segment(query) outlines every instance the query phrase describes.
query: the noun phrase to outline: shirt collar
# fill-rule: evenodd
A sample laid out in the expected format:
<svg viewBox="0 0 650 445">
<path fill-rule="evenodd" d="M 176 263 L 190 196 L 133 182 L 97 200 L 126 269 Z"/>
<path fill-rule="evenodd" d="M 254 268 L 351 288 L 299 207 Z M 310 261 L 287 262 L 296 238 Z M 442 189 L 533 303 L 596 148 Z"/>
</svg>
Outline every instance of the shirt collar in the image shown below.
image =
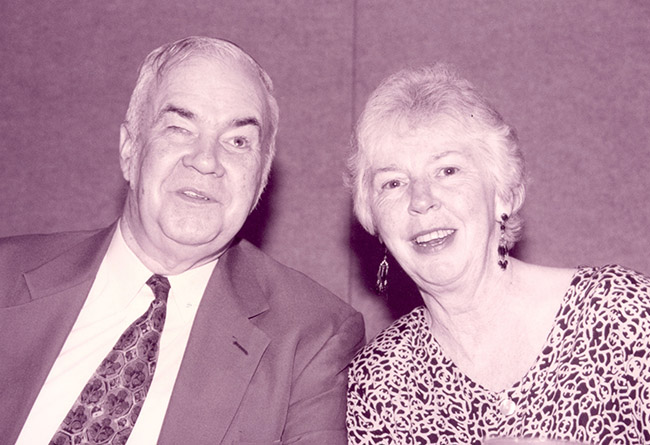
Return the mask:
<svg viewBox="0 0 650 445">
<path fill-rule="evenodd" d="M 218 260 L 213 261 L 186 271 L 180 274 L 174 275 L 168 277 L 171 287 L 170 294 L 168 300 L 168 307 L 171 303 L 182 314 L 183 318 L 191 316 L 193 310 L 195 312 L 201 300 L 208 282 L 216 265 Z"/>
<path fill-rule="evenodd" d="M 105 290 L 109 289 L 112 296 L 113 304 L 118 307 L 127 303 L 137 294 L 151 276 L 152 272 L 142 263 L 126 244 L 118 222 L 114 233 L 100 268 L 96 277 L 94 286 L 96 291 L 94 295 L 99 296 L 103 294 Z"/>
<path fill-rule="evenodd" d="M 118 221 L 116 229 L 104 259 L 106 267 L 103 274 L 98 274 L 97 279 L 107 281 L 109 277 L 120 277 L 117 283 L 112 284 L 117 291 L 113 294 L 120 298 L 129 299 L 134 297 L 146 283 L 153 273 L 147 268 L 127 245 Z M 183 314 L 188 313 L 188 309 L 195 308 L 199 303 L 218 260 L 216 259 L 212 261 L 179 274 L 168 276 L 171 287 L 168 299 L 168 306 L 173 305 Z"/>
</svg>

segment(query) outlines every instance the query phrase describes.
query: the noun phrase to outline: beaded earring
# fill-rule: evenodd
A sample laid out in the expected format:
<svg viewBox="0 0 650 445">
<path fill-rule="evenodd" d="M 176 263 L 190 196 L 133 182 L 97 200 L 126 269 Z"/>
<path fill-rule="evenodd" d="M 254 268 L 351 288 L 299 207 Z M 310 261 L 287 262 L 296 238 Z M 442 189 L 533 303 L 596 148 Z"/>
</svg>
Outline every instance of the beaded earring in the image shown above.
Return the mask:
<svg viewBox="0 0 650 445">
<path fill-rule="evenodd" d="M 387 277 L 389 268 L 389 264 L 387 260 L 387 254 L 388 252 L 386 247 L 384 247 L 384 256 L 382 261 L 380 262 L 377 274 L 376 289 L 377 293 L 382 296 L 386 296 L 387 294 L 388 279 Z"/>
<path fill-rule="evenodd" d="M 498 255 L 499 257 L 498 264 L 502 270 L 506 270 L 508 263 L 507 257 L 509 252 L 505 238 L 505 233 L 506 223 L 509 217 L 506 213 L 501 215 L 500 228 L 500 238 L 498 248 Z"/>
</svg>

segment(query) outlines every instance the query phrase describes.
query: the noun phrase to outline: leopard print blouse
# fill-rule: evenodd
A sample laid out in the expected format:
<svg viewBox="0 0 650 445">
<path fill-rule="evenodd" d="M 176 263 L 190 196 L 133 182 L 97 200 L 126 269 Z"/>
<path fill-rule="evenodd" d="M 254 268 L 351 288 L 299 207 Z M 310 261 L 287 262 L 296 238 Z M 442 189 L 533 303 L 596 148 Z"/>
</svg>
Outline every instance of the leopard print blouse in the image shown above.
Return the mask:
<svg viewBox="0 0 650 445">
<path fill-rule="evenodd" d="M 445 355 L 427 327 L 423 305 L 402 317 L 381 333 L 356 356 L 349 372 L 347 423 L 349 444 L 480 444 L 486 438 L 497 436 L 538 437 L 598 444 L 650 444 L 650 278 L 619 266 L 607 266 L 600 268 L 582 267 L 575 273 L 542 351 L 526 375 L 509 389 L 499 392 L 487 390 L 461 373 Z"/>
</svg>

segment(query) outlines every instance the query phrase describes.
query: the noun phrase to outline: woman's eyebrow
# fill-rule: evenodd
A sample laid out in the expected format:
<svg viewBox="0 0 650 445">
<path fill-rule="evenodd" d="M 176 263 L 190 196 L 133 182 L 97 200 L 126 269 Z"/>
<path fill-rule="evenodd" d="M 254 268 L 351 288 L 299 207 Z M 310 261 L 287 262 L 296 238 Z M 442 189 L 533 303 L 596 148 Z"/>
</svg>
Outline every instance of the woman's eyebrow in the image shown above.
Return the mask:
<svg viewBox="0 0 650 445">
<path fill-rule="evenodd" d="M 379 168 L 373 170 L 373 173 L 378 174 L 376 173 L 391 172 L 398 170 L 399 168 L 397 165 L 393 164 L 387 166 Z"/>
<path fill-rule="evenodd" d="M 431 157 L 435 160 L 441 159 L 450 155 L 457 154 L 463 155 L 463 153 L 456 150 L 449 150 L 442 152 Z"/>
</svg>

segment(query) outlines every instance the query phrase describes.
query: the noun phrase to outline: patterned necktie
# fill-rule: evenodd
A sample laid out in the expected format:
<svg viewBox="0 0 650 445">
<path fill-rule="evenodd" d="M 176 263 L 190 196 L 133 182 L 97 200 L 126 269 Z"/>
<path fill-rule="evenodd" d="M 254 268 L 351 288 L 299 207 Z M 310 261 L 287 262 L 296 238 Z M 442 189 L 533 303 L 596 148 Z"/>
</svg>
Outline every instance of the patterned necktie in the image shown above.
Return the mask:
<svg viewBox="0 0 650 445">
<path fill-rule="evenodd" d="M 125 444 L 137 419 L 152 381 L 156 365 L 160 339 L 166 316 L 166 305 L 170 284 L 166 277 L 154 274 L 147 282 L 154 292 L 155 298 L 145 313 L 129 326 L 97 369 L 84 388 L 50 442 L 50 445 L 85 444 Z"/>
</svg>

